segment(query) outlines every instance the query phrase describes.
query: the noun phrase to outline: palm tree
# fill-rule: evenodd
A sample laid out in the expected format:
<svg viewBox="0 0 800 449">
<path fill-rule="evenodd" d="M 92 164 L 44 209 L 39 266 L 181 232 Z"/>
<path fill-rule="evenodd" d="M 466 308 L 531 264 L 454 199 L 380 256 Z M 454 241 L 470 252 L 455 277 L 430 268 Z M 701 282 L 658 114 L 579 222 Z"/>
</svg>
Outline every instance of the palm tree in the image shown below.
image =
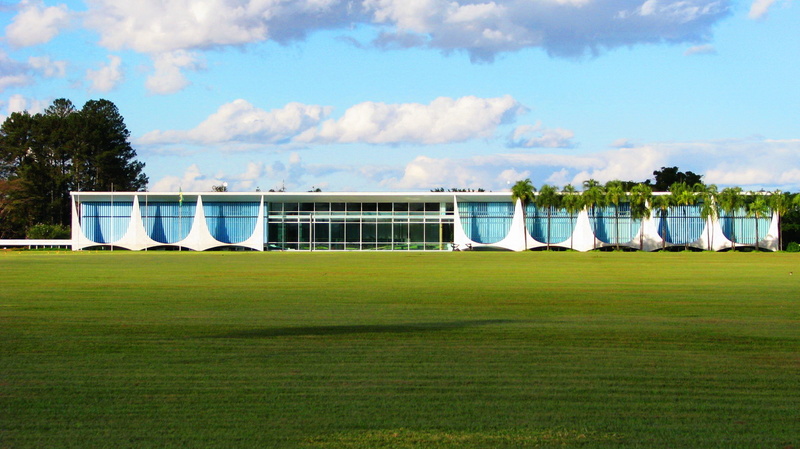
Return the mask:
<svg viewBox="0 0 800 449">
<path fill-rule="evenodd" d="M 700 206 L 699 212 L 701 217 L 705 222 L 706 234 L 706 238 L 708 246 L 708 250 L 711 251 L 713 247 L 713 235 L 711 232 L 711 223 L 718 218 L 719 214 L 718 204 L 716 200 L 717 188 L 715 184 L 706 185 L 698 182 L 693 188 L 694 191 L 698 193 L 697 201 L 699 202 Z"/>
<path fill-rule="evenodd" d="M 730 214 L 731 224 L 731 250 L 735 251 L 736 238 L 735 229 L 735 213 L 744 206 L 744 198 L 742 194 L 742 189 L 739 187 L 728 187 L 721 191 L 718 196 L 719 203 L 721 208 Z"/>
<path fill-rule="evenodd" d="M 662 252 L 666 247 L 666 217 L 670 207 L 672 206 L 673 200 L 671 195 L 664 194 L 660 195 L 654 195 L 652 200 L 653 208 L 660 211 L 661 236 L 662 240 Z"/>
<path fill-rule="evenodd" d="M 776 190 L 769 197 L 769 208 L 777 215 L 778 223 L 779 250 L 783 249 L 781 223 L 783 217 L 792 207 L 792 201 L 789 193 L 783 192 Z"/>
<path fill-rule="evenodd" d="M 621 181 L 617 180 L 612 180 L 607 183 L 605 187 L 605 200 L 606 204 L 614 205 L 615 215 L 615 245 L 617 250 L 619 250 L 619 205 L 627 199 L 627 194 L 624 189 Z"/>
<path fill-rule="evenodd" d="M 634 220 L 640 220 L 639 236 L 640 244 L 640 251 L 643 250 L 644 219 L 648 217 L 651 213 L 650 205 L 652 200 L 652 188 L 647 184 L 640 183 L 633 186 L 631 190 L 631 218 Z"/>
<path fill-rule="evenodd" d="M 570 216 L 570 226 L 571 228 L 576 213 L 579 213 L 584 207 L 583 197 L 577 193 L 575 187 L 568 183 L 563 189 L 562 194 L 562 204 L 564 208 Z M 570 249 L 573 249 L 573 242 L 574 228 L 570 235 Z"/>
<path fill-rule="evenodd" d="M 583 182 L 584 188 L 582 195 L 583 201 L 587 208 L 591 206 L 592 216 L 595 217 L 593 233 L 593 248 L 597 249 L 597 229 L 596 208 L 599 207 L 604 207 L 605 203 L 605 195 L 602 188 L 597 181 L 591 180 Z"/>
<path fill-rule="evenodd" d="M 559 193 L 556 187 L 546 184 L 540 188 L 540 190 L 535 199 L 536 206 L 540 209 L 547 208 L 547 250 L 550 250 L 551 230 L 551 217 L 553 208 L 560 206 L 560 198 Z"/>
<path fill-rule="evenodd" d="M 769 212 L 769 207 L 763 194 L 755 194 L 753 200 L 747 204 L 747 217 L 755 217 L 755 251 L 759 250 L 758 242 L 759 238 L 759 219 L 761 218 Z"/>
<path fill-rule="evenodd" d="M 693 205 L 696 200 L 696 196 L 694 192 L 689 189 L 688 185 L 682 182 L 676 182 L 671 185 L 669 189 L 672 197 L 672 201 L 674 205 L 687 207 Z M 684 215 L 685 221 L 689 221 L 688 212 L 685 208 L 684 211 Z M 684 242 L 685 247 L 684 250 L 687 251 L 689 242 L 687 238 Z"/>
<path fill-rule="evenodd" d="M 534 196 L 535 188 L 529 178 L 518 181 L 512 186 L 511 193 L 512 200 L 515 204 L 518 200 L 521 204 L 523 213 L 524 243 L 524 247 L 527 251 L 527 238 L 528 234 L 527 227 L 527 220 L 526 211 L 527 205 L 535 199 Z"/>
</svg>

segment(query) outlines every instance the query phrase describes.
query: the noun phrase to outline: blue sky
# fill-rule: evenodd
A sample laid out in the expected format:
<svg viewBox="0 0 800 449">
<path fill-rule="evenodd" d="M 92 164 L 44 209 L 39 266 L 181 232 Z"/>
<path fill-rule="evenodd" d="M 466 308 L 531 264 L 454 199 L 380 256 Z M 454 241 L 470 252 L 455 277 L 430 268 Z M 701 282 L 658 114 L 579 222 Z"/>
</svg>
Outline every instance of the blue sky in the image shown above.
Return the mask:
<svg viewBox="0 0 800 449">
<path fill-rule="evenodd" d="M 205 191 L 225 181 L 231 190 L 266 190 L 283 186 L 290 190 L 424 191 L 438 187 L 505 189 L 516 180 L 530 178 L 534 184 L 579 185 L 584 179 L 643 181 L 664 165 L 702 173 L 706 182 L 755 189 L 800 191 L 800 9 L 794 0 L 364 0 L 118 0 L 55 1 L 25 0 L 0 3 L 0 117 L 21 110 L 40 112 L 56 98 L 68 98 L 80 107 L 88 99 L 107 98 L 119 107 L 154 191 Z"/>
</svg>

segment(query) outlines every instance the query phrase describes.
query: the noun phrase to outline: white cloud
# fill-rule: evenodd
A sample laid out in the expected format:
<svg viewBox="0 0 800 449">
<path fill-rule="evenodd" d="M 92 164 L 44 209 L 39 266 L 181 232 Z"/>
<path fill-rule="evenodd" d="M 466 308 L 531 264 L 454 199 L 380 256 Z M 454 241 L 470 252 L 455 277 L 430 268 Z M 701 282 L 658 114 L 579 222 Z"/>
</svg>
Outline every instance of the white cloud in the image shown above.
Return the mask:
<svg viewBox="0 0 800 449">
<path fill-rule="evenodd" d="M 11 59 L 0 49 L 0 93 L 6 89 L 12 87 L 24 86 L 31 83 L 32 79 L 29 73 L 30 67 L 27 65 Z"/>
<path fill-rule="evenodd" d="M 11 45 L 17 47 L 24 47 L 42 44 L 48 42 L 58 34 L 60 30 L 69 24 L 70 14 L 66 6 L 62 4 L 57 6 L 45 7 L 44 2 L 35 0 L 22 0 L 18 7 L 20 11 L 13 19 L 11 24 L 6 27 L 6 38 Z"/>
<path fill-rule="evenodd" d="M 298 160 L 287 164 L 277 161 L 269 165 L 262 162 L 249 161 L 242 167 L 242 171 L 230 173 L 223 171 L 218 171 L 213 174 L 206 173 L 197 164 L 193 164 L 186 168 L 181 175 L 169 175 L 162 178 L 150 186 L 149 190 L 155 192 L 175 192 L 180 189 L 184 192 L 204 192 L 211 191 L 214 186 L 228 183 L 228 191 L 254 191 L 258 188 L 263 191 L 271 189 L 277 190 L 286 185 L 291 189 L 309 189 L 304 180 L 309 174 L 309 169 L 316 172 L 315 167 L 307 167 Z M 315 185 L 319 187 L 326 187 L 327 183 L 319 180 Z"/>
<path fill-rule="evenodd" d="M 247 165 L 244 172 L 239 174 L 233 175 L 230 178 L 235 181 L 232 186 L 231 190 L 249 191 L 259 187 L 257 184 L 259 180 L 265 175 L 266 171 L 264 163 L 258 163 L 250 161 Z"/>
<path fill-rule="evenodd" d="M 329 107 L 291 103 L 280 109 L 268 111 L 257 108 L 245 100 L 241 99 L 223 105 L 213 114 L 195 128 L 188 131 L 152 131 L 138 140 L 141 144 L 168 144 L 179 143 L 216 144 L 230 142 L 238 142 L 264 144 L 273 144 L 285 141 L 318 124 L 330 111 Z"/>
<path fill-rule="evenodd" d="M 424 37 L 417 45 L 438 49 L 443 51 L 466 50 L 473 61 L 491 61 L 498 53 L 509 52 L 531 47 L 542 47 L 551 55 L 572 56 L 597 53 L 601 49 L 647 43 L 674 42 L 695 42 L 707 39 L 714 23 L 729 13 L 730 0 L 649 0 L 643 3 L 639 0 L 624 0 L 616 2 L 588 1 L 545 1 L 499 0 L 477 4 L 470 2 L 443 0 L 366 0 L 363 5 L 371 12 L 374 21 L 395 28 L 382 35 L 378 43 L 385 46 L 393 35 L 410 44 L 409 33 Z"/>
<path fill-rule="evenodd" d="M 97 92 L 107 92 L 112 90 L 124 80 L 124 76 L 121 68 L 122 60 L 119 56 L 109 55 L 109 64 L 103 65 L 97 70 L 89 69 L 86 73 L 86 77 L 91 83 L 90 90 Z"/>
<path fill-rule="evenodd" d="M 750 8 L 748 15 L 750 19 L 760 19 L 766 16 L 769 11 L 773 6 L 776 2 L 776 0 L 754 0 Z M 786 0 L 787 4 L 789 0 Z"/>
<path fill-rule="evenodd" d="M 86 24 L 101 33 L 101 44 L 115 50 L 126 48 L 145 53 L 160 53 L 178 50 L 207 49 L 221 46 L 242 45 L 272 39 L 282 42 L 303 38 L 308 31 L 348 25 L 354 19 L 349 15 L 353 9 L 350 2 L 338 0 L 209 0 L 201 2 L 193 0 L 145 0 L 129 1 L 107 0 L 91 0 Z"/>
<path fill-rule="evenodd" d="M 800 191 L 800 141 L 799 140 L 735 139 L 722 141 L 658 143 L 615 149 L 594 154 L 574 155 L 534 154 L 502 154 L 464 158 L 434 158 L 421 156 L 408 163 L 401 175 L 384 177 L 382 184 L 391 189 L 427 189 L 443 185 L 498 190 L 507 188 L 507 182 L 530 177 L 536 187 L 546 183 L 561 185 L 568 183 L 578 186 L 585 180 L 595 179 L 603 183 L 615 179 L 643 181 L 652 177 L 652 172 L 666 166 L 674 166 L 704 175 L 704 182 L 717 184 L 722 187 L 734 185 L 753 190 L 779 188 L 784 191 Z"/>
<path fill-rule="evenodd" d="M 19 94 L 16 94 L 9 97 L 7 104 L 7 112 L 10 116 L 10 113 L 27 111 L 32 114 L 43 112 L 48 107 L 50 103 L 48 100 L 43 100 L 29 99 L 24 96 Z"/>
<path fill-rule="evenodd" d="M 231 143 L 251 145 L 296 144 L 368 143 L 373 144 L 434 144 L 460 142 L 472 139 L 493 137 L 498 126 L 512 121 L 526 109 L 510 96 L 485 99 L 475 97 L 451 98 L 438 98 L 427 105 L 414 103 L 390 104 L 366 102 L 348 108 L 341 118 L 322 121 L 332 113 L 332 107 L 291 103 L 280 109 L 265 111 L 242 99 L 223 105 L 214 113 L 192 130 L 151 131 L 139 139 L 138 143 L 147 145 L 189 143 L 211 145 Z"/>
<path fill-rule="evenodd" d="M 436 99 L 427 105 L 415 103 L 391 104 L 368 102 L 358 104 L 348 109 L 340 119 L 324 121 L 318 128 L 310 129 L 298 137 L 295 141 L 321 143 L 348 143 L 395 144 L 401 143 L 432 144 L 459 142 L 479 138 L 489 138 L 493 136 L 498 126 L 511 122 L 526 109 L 510 96 L 484 99 L 472 96 L 456 99 L 441 97 Z"/>
<path fill-rule="evenodd" d="M 715 54 L 717 53 L 716 48 L 712 45 L 707 44 L 701 45 L 693 46 L 687 49 L 683 54 L 687 56 L 696 55 L 702 55 Z"/>
<path fill-rule="evenodd" d="M 571 141 L 574 137 L 574 132 L 570 130 L 561 128 L 547 129 L 542 126 L 541 122 L 538 122 L 534 125 L 522 125 L 517 127 L 509 138 L 508 146 L 518 148 L 572 148 L 576 145 Z"/>
<path fill-rule="evenodd" d="M 174 192 L 180 190 L 184 192 L 198 192 L 211 191 L 213 186 L 219 181 L 202 174 L 198 164 L 191 164 L 180 177 L 172 175 L 164 177 L 150 186 L 148 190 L 154 192 Z"/>
<path fill-rule="evenodd" d="M 621 139 L 616 139 L 610 146 L 613 148 L 630 148 L 635 146 L 635 144 L 634 144 L 627 139 L 623 138 L 619 138 Z"/>
<path fill-rule="evenodd" d="M 189 82 L 181 71 L 181 69 L 192 70 L 197 70 L 203 67 L 203 64 L 198 61 L 197 55 L 183 50 L 176 50 L 176 51 L 158 54 L 154 56 L 154 63 L 155 73 L 148 77 L 146 82 L 146 86 L 149 92 L 155 94 L 164 95 L 177 92 L 188 86 Z"/>
<path fill-rule="evenodd" d="M 66 76 L 67 61 L 53 61 L 49 56 L 45 56 L 41 57 L 31 57 L 27 60 L 30 67 L 40 72 L 44 76 L 48 78 L 62 78 Z"/>
<path fill-rule="evenodd" d="M 283 43 L 304 38 L 308 33 L 328 29 L 347 29 L 359 25 L 373 26 L 380 31 L 374 44 L 380 47 L 427 47 L 445 52 L 466 51 L 473 61 L 491 61 L 497 54 L 535 47 L 542 48 L 552 55 L 577 56 L 596 53 L 602 49 L 652 43 L 702 42 L 709 39 L 714 24 L 729 13 L 731 0 L 624 0 L 612 2 L 588 0 L 500 0 L 477 2 L 465 0 L 209 0 L 202 2 L 190 0 L 90 0 L 85 24 L 99 33 L 101 45 L 113 50 L 129 49 L 153 55 L 184 50 L 202 50 L 226 46 L 241 46 L 271 40 Z"/>
</svg>

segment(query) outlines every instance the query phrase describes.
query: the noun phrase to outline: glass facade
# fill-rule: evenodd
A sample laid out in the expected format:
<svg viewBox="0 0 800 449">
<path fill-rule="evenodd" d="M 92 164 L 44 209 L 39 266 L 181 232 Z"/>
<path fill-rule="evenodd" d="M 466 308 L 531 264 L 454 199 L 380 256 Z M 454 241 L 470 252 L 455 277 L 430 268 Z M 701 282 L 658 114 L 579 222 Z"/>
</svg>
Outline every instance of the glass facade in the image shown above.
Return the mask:
<svg viewBox="0 0 800 449">
<path fill-rule="evenodd" d="M 452 203 L 423 202 L 316 202 L 312 203 L 290 202 L 271 202 L 265 207 L 266 239 L 268 249 L 326 250 L 438 250 L 447 249 L 453 240 L 453 222 Z"/>
<path fill-rule="evenodd" d="M 130 224 L 133 207 L 133 201 L 97 201 L 83 203 L 81 208 L 82 218 L 81 224 L 85 237 L 95 242 L 105 244 L 111 244 L 121 239 L 125 234 Z"/>
<path fill-rule="evenodd" d="M 547 244 L 555 244 L 564 242 L 568 240 L 574 231 L 577 220 L 577 214 L 570 216 L 565 209 L 555 208 L 540 208 L 533 204 L 529 204 L 526 208 L 526 224 L 528 231 L 532 238 L 539 242 Z"/>
<path fill-rule="evenodd" d="M 204 202 L 203 208 L 207 225 L 210 232 L 213 238 L 221 242 L 230 244 L 243 242 L 249 238 L 254 232 L 258 217 L 260 202 Z"/>
<path fill-rule="evenodd" d="M 468 238 L 475 242 L 480 243 L 489 244 L 496 243 L 504 239 L 510 231 L 514 213 L 514 203 L 510 202 L 459 202 L 458 205 L 461 224 Z"/>
<path fill-rule="evenodd" d="M 598 207 L 589 208 L 589 217 L 591 226 L 596 237 L 599 241 L 609 244 L 623 244 L 631 241 L 636 237 L 641 225 L 641 221 L 632 219 L 630 211 L 630 203 L 627 202 L 619 204 L 616 211 L 614 206 Z"/>
<path fill-rule="evenodd" d="M 747 217 L 746 213 L 744 209 L 740 209 L 732 213 L 728 211 L 720 211 L 720 220 L 723 232 L 726 238 L 739 244 L 752 245 L 758 240 L 764 239 L 767 235 L 771 221 L 771 217 L 761 218 L 757 220 L 753 217 Z M 759 232 L 756 237 L 756 230 Z"/>
<path fill-rule="evenodd" d="M 658 217 L 658 233 L 669 243 L 681 245 L 689 244 L 698 240 L 702 235 L 705 225 L 705 221 L 700 214 L 701 206 L 697 205 L 671 206 L 666 217 L 660 217 L 660 211 L 656 211 L 654 217 Z"/>
<path fill-rule="evenodd" d="M 732 241 L 739 245 L 752 246 L 758 241 L 762 248 L 774 249 L 776 245 L 773 216 L 759 218 L 747 217 L 744 210 L 725 212 L 706 229 L 706 220 L 700 216 L 701 205 L 671 207 L 663 214 L 656 209 L 646 227 L 631 217 L 630 204 L 625 202 L 618 206 L 592 207 L 573 215 L 560 208 L 539 208 L 533 203 L 527 205 L 524 216 L 527 239 L 522 226 L 523 215 L 515 216 L 516 207 L 507 193 L 471 192 L 454 195 L 432 192 L 401 194 L 373 193 L 203 193 L 172 193 L 78 192 L 75 196 L 73 249 L 105 245 L 136 250 L 162 246 L 176 246 L 199 251 L 229 247 L 252 250 L 355 251 L 361 250 L 424 251 L 489 248 L 519 250 L 554 245 L 583 251 L 620 244 L 646 250 L 660 250 L 663 244 L 723 250 L 730 247 Z"/>
<path fill-rule="evenodd" d="M 190 231 L 193 223 L 196 210 L 196 199 L 193 201 L 184 201 L 182 205 L 177 202 L 169 202 L 161 201 L 151 202 L 146 199 L 144 203 L 140 205 L 141 213 L 146 232 L 149 237 L 157 242 L 165 244 L 173 244 L 186 238 Z"/>
</svg>

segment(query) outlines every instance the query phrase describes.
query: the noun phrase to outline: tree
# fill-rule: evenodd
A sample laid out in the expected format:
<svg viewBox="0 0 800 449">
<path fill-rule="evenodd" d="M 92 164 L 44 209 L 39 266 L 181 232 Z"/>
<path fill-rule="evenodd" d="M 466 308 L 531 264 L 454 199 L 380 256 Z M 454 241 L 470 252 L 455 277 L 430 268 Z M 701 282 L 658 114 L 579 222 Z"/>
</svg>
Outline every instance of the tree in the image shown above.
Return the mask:
<svg viewBox="0 0 800 449">
<path fill-rule="evenodd" d="M 660 195 L 654 195 L 652 200 L 653 208 L 659 210 L 660 225 L 661 231 L 660 235 L 662 239 L 662 251 L 666 249 L 666 231 L 667 223 L 666 219 L 669 209 L 673 203 L 673 199 L 671 195 L 664 194 Z"/>
<path fill-rule="evenodd" d="M 547 250 L 550 250 L 551 230 L 551 222 L 552 210 L 560 205 L 560 196 L 557 188 L 551 185 L 545 184 L 541 188 L 535 198 L 536 206 L 540 209 L 547 209 Z"/>
<path fill-rule="evenodd" d="M 618 251 L 619 249 L 619 205 L 627 200 L 627 193 L 623 188 L 622 182 L 618 180 L 612 180 L 607 183 L 605 187 L 605 203 L 614 206 L 615 216 L 615 246 Z"/>
<path fill-rule="evenodd" d="M 736 214 L 744 205 L 744 199 L 741 187 L 729 187 L 722 190 L 717 197 L 721 208 L 730 214 L 731 224 L 731 250 L 735 251 L 736 238 L 735 229 L 735 222 Z"/>
<path fill-rule="evenodd" d="M 140 190 L 146 186 L 148 177 L 143 173 L 144 163 L 135 160 L 136 154 L 128 141 L 130 135 L 116 106 L 107 100 L 90 100 L 80 111 L 67 99 L 58 99 L 41 114 L 13 113 L 5 120 L 0 129 L 0 236 L 23 238 L 27 229 L 36 223 L 69 226 L 71 219 L 70 191 L 99 190 Z"/>
<path fill-rule="evenodd" d="M 792 199 L 790 194 L 779 190 L 776 190 L 769 195 L 768 203 L 771 210 L 776 214 L 778 222 L 778 227 L 779 249 L 783 250 L 782 225 L 782 220 L 792 207 Z"/>
<path fill-rule="evenodd" d="M 769 212 L 769 207 L 764 195 L 762 194 L 755 194 L 750 202 L 748 202 L 746 207 L 747 211 L 747 216 L 755 218 L 755 250 L 758 251 L 759 247 L 758 243 L 759 239 L 759 219 L 768 214 Z"/>
<path fill-rule="evenodd" d="M 719 215 L 719 210 L 716 195 L 718 194 L 716 185 L 712 184 L 706 185 L 699 183 L 693 186 L 693 191 L 698 194 L 697 201 L 700 205 L 699 213 L 701 217 L 705 222 L 707 247 L 710 252 L 713 247 L 713 235 L 711 232 L 711 224 Z"/>
<path fill-rule="evenodd" d="M 695 194 L 685 182 L 676 182 L 671 185 L 669 190 L 672 197 L 672 203 L 676 206 L 682 206 L 686 208 L 695 204 L 696 199 Z M 689 241 L 686 238 L 684 242 L 685 247 L 684 250 L 688 250 Z M 689 221 L 688 211 L 685 208 L 684 213 L 684 218 Z"/>
<path fill-rule="evenodd" d="M 521 204 L 523 213 L 524 243 L 524 247 L 527 251 L 527 238 L 528 234 L 526 209 L 528 204 L 534 200 L 534 195 L 535 189 L 530 179 L 528 177 L 527 179 L 518 181 L 512 186 L 511 193 L 512 200 L 515 204 L 518 200 Z"/>
<path fill-rule="evenodd" d="M 691 186 L 702 182 L 702 176 L 689 171 L 684 173 L 679 171 L 678 167 L 661 167 L 661 169 L 653 172 L 655 182 L 653 187 L 654 191 L 666 191 L 675 183 L 683 183 Z"/>
<path fill-rule="evenodd" d="M 597 227 L 596 208 L 605 206 L 605 194 L 603 189 L 597 181 L 591 179 L 583 182 L 584 188 L 582 195 L 582 198 L 585 206 L 591 208 L 593 218 L 595 218 L 593 228 L 593 248 L 597 249 Z"/>
<path fill-rule="evenodd" d="M 584 207 L 583 197 L 578 193 L 573 185 L 568 184 L 564 186 L 562 194 L 562 205 L 569 215 L 570 217 L 570 227 L 572 227 L 575 215 L 581 211 Z M 573 242 L 574 228 L 570 234 L 570 249 L 573 249 Z"/>
<path fill-rule="evenodd" d="M 128 141 L 130 135 L 116 106 L 110 100 L 89 100 L 78 114 L 79 131 L 78 140 L 79 149 L 76 155 L 80 162 L 77 182 L 86 190 L 91 189 L 104 191 L 111 190 L 112 184 L 116 190 L 138 191 L 144 189 L 149 178 L 143 173 L 144 163 L 135 160 L 136 153 Z"/>
<path fill-rule="evenodd" d="M 643 250 L 644 220 L 651 215 L 651 213 L 652 189 L 648 184 L 641 183 L 633 186 L 630 193 L 631 209 L 631 218 L 635 220 L 640 220 L 639 234 L 640 246 L 640 251 Z"/>
</svg>

